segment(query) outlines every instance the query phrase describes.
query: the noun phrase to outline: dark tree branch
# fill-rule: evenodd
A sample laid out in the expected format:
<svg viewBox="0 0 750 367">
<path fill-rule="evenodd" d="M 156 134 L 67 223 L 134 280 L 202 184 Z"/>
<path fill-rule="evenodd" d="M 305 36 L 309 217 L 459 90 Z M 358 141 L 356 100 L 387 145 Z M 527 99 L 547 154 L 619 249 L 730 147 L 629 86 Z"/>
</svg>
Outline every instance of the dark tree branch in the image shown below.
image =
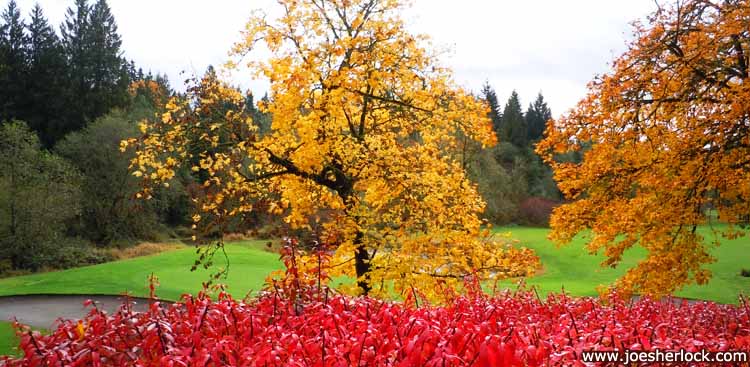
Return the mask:
<svg viewBox="0 0 750 367">
<path fill-rule="evenodd" d="M 428 113 L 432 113 L 432 111 L 414 105 L 407 102 L 380 96 L 365 92 L 354 90 L 348 89 L 352 92 L 360 95 L 361 96 L 366 97 L 384 102 L 389 103 L 395 104 L 403 107 L 420 111 Z"/>
</svg>

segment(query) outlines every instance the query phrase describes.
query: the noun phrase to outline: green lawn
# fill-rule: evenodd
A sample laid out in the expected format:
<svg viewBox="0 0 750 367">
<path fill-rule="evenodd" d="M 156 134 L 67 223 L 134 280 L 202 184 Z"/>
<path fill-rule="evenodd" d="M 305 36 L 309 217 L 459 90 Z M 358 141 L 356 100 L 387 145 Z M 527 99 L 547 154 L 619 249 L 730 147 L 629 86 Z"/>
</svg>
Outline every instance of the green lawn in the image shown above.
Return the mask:
<svg viewBox="0 0 750 367">
<path fill-rule="evenodd" d="M 155 255 L 61 271 L 0 279 L 0 295 L 47 294 L 120 294 L 127 291 L 136 296 L 148 296 L 147 278 L 152 272 L 158 277 L 160 285 L 157 290 L 157 295 L 163 299 L 176 300 L 184 293 L 197 293 L 208 278 L 210 272 L 202 269 L 194 272 L 188 271 L 197 257 L 193 247 Z M 261 288 L 266 277 L 270 271 L 282 268 L 277 255 L 260 249 L 266 241 L 246 241 L 225 245 L 230 264 L 228 278 L 222 282 L 228 284 L 228 290 L 234 295 L 241 298 L 250 290 L 256 291 Z M 224 265 L 224 257 L 218 252 L 215 259 L 215 265 Z"/>
<path fill-rule="evenodd" d="M 156 294 L 165 299 L 176 300 L 184 293 L 195 293 L 201 289 L 201 283 L 207 279 L 209 272 L 204 270 L 188 272 L 196 257 L 194 249 L 187 248 L 161 254 L 63 271 L 0 279 L 0 295 L 37 294 L 120 294 L 126 290 L 137 296 L 148 296 L 147 279 L 152 272 L 158 276 L 160 284 Z M 509 232 L 525 246 L 535 249 L 544 267 L 542 274 L 527 280 L 528 285 L 537 285 L 542 292 L 558 292 L 564 285 L 565 291 L 575 295 L 596 295 L 596 286 L 603 284 L 610 284 L 643 256 L 643 250 L 635 249 L 627 252 L 620 267 L 614 269 L 598 267 L 603 257 L 589 255 L 584 246 L 584 240 L 580 238 L 567 246 L 559 248 L 546 239 L 547 229 L 523 227 L 496 228 L 496 232 Z M 738 293 L 750 293 L 750 278 L 739 276 L 741 267 L 750 268 L 750 238 L 741 238 L 734 240 L 722 240 L 722 246 L 712 250 L 719 261 L 709 267 L 715 273 L 710 283 L 704 286 L 688 286 L 676 295 L 689 298 L 713 300 L 725 303 L 736 303 Z M 246 241 L 226 245 L 230 266 L 229 278 L 223 281 L 228 285 L 228 290 L 237 297 L 243 297 L 248 291 L 260 289 L 268 272 L 281 268 L 278 255 L 262 250 L 264 241 Z M 216 263 L 222 264 L 224 259 L 217 256 Z M 708 235 L 708 228 L 702 228 L 703 235 Z M 512 281 L 503 283 L 512 287 Z"/>
<path fill-rule="evenodd" d="M 497 233 L 510 232 L 513 238 L 520 240 L 523 246 L 535 249 L 544 267 L 542 274 L 527 280 L 527 284 L 537 286 L 543 293 L 560 291 L 563 286 L 566 292 L 575 295 L 597 295 L 596 286 L 603 284 L 609 284 L 622 275 L 626 269 L 636 264 L 644 256 L 645 251 L 639 248 L 628 251 L 618 269 L 602 268 L 599 265 L 604 256 L 590 256 L 584 246 L 585 240 L 579 237 L 569 245 L 559 248 L 545 238 L 550 230 L 541 228 L 515 227 L 496 228 Z M 746 237 L 733 240 L 722 239 L 720 247 L 712 249 L 712 254 L 719 260 L 709 266 L 714 274 L 709 284 L 703 286 L 691 285 L 676 294 L 681 297 L 710 300 L 726 303 L 737 303 L 739 293 L 750 294 L 750 278 L 740 276 L 740 269 L 750 267 L 750 239 Z M 707 227 L 698 229 L 707 238 L 712 235 Z M 510 286 L 510 281 L 503 283 Z"/>
<path fill-rule="evenodd" d="M 0 321 L 0 356 L 7 355 L 17 355 L 15 349 L 18 345 L 18 340 L 10 322 Z"/>
<path fill-rule="evenodd" d="M 20 341 L 16 335 L 11 322 L 0 321 L 0 356 L 17 356 L 23 354 L 23 352 L 18 350 L 18 348 Z M 32 328 L 32 330 L 38 331 L 42 333 L 46 333 L 47 331 L 43 329 Z"/>
</svg>

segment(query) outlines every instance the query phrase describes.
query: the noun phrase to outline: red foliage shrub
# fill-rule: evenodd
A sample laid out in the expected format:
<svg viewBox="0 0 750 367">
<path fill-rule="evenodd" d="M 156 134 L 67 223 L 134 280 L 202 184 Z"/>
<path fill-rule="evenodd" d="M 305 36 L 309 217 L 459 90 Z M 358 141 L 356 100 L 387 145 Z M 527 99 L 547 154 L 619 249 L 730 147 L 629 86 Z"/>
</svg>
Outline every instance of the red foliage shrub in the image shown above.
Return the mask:
<svg viewBox="0 0 750 367">
<path fill-rule="evenodd" d="M 80 325 L 65 320 L 49 336 L 27 331 L 22 333 L 21 347 L 26 357 L 4 361 L 6 366 L 412 366 L 514 366 L 580 365 L 581 351 L 621 349 L 642 350 L 707 349 L 712 351 L 743 350 L 750 348 L 750 321 L 748 308 L 702 302 L 694 304 L 650 301 L 646 299 L 630 302 L 614 299 L 606 305 L 596 299 L 552 296 L 543 301 L 527 291 L 490 298 L 482 296 L 459 297 L 445 307 L 410 307 L 409 304 L 339 296 L 303 303 L 292 301 L 273 291 L 262 295 L 249 304 L 238 302 L 225 295 L 214 301 L 186 296 L 181 303 L 164 308 L 155 302 L 148 313 L 135 313 L 126 305 L 111 315 L 93 309 Z"/>
<path fill-rule="evenodd" d="M 485 296 L 475 279 L 467 279 L 468 296 L 454 296 L 448 305 L 413 307 L 421 303 L 410 296 L 402 303 L 333 295 L 322 285 L 327 277 L 324 271 L 330 253 L 325 246 L 316 246 L 317 266 L 306 274 L 297 270 L 296 241 L 290 240 L 282 255 L 287 268 L 285 279 L 270 283 L 270 290 L 247 303 L 236 301 L 222 292 L 215 302 L 203 295 L 184 297 L 181 303 L 165 306 L 154 300 L 148 312 L 135 313 L 127 302 L 112 316 L 95 308 L 80 322 L 64 321 L 48 336 L 18 326 L 24 358 L 0 360 L 0 366 L 12 367 L 57 366 L 314 366 L 557 366 L 583 365 L 581 353 L 590 350 L 696 350 L 725 351 L 750 349 L 750 309 L 744 301 L 741 307 L 704 302 L 694 304 L 652 301 L 647 299 L 626 301 L 613 297 L 607 302 L 592 298 L 571 298 L 561 295 L 540 299 L 530 292 L 507 293 L 494 297 Z"/>
<path fill-rule="evenodd" d="M 541 197 L 530 197 L 519 204 L 519 211 L 521 218 L 529 224 L 534 225 L 546 226 L 549 225 L 549 220 L 553 209 L 560 204 L 559 202 Z"/>
</svg>

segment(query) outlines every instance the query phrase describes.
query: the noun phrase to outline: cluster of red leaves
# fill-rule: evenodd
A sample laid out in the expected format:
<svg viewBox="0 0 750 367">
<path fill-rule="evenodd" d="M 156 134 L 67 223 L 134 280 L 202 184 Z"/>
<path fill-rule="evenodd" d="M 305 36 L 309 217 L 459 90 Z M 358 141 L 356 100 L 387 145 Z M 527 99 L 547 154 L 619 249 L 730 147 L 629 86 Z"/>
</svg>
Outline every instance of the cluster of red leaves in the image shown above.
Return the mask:
<svg viewBox="0 0 750 367">
<path fill-rule="evenodd" d="M 153 303 L 149 312 L 137 313 L 125 305 L 113 315 L 93 309 L 81 324 L 65 320 L 49 336 L 27 331 L 22 334 L 21 348 L 26 357 L 0 362 L 9 367 L 24 366 L 494 366 L 584 365 L 580 361 L 581 351 L 621 349 L 644 350 L 656 349 L 673 350 L 677 349 L 722 351 L 750 349 L 750 314 L 746 306 L 717 305 L 713 303 L 677 304 L 644 299 L 630 302 L 614 299 L 605 304 L 596 299 L 551 296 L 543 301 L 526 291 L 491 298 L 475 295 L 456 298 L 450 305 L 413 307 L 408 303 L 386 302 L 363 297 L 332 296 L 294 303 L 277 292 L 270 292 L 249 303 L 238 302 L 223 294 L 215 302 L 206 297 L 185 297 L 181 303 L 168 306 Z"/>
</svg>

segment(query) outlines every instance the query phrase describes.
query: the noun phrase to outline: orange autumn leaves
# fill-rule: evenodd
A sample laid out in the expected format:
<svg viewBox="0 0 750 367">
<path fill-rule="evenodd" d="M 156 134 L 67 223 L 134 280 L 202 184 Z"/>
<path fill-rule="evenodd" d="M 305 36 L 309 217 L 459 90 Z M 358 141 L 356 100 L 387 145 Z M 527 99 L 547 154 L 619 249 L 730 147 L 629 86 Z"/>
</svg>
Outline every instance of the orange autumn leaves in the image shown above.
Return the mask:
<svg viewBox="0 0 750 367">
<path fill-rule="evenodd" d="M 744 235 L 750 212 L 750 76 L 748 69 L 750 50 L 750 3 L 746 1 L 718 1 L 688 0 L 674 7 L 662 9 L 651 16 L 647 25 L 636 26 L 636 39 L 625 53 L 613 63 L 613 71 L 590 84 L 589 93 L 570 114 L 557 121 L 536 149 L 554 169 L 560 189 L 572 202 L 557 209 L 551 219 L 552 239 L 563 244 L 590 228 L 588 250 L 606 255 L 604 266 L 616 266 L 626 250 L 638 245 L 647 249 L 647 256 L 621 278 L 616 284 L 621 290 L 659 296 L 673 292 L 686 284 L 707 282 L 712 274 L 704 265 L 714 261 L 709 252 L 710 247 L 718 244 L 713 237 L 704 238 L 695 228 L 707 222 L 704 211 L 712 208 L 728 226 L 715 229 L 728 238 Z M 580 152 L 583 158 L 580 163 L 562 160 L 561 153 Z"/>
<path fill-rule="evenodd" d="M 263 130 L 251 118 L 242 93 L 214 77 L 204 78 L 189 89 L 186 98 L 170 100 L 161 118 L 143 125 L 143 137 L 123 143 L 123 148 L 137 147 L 132 169 L 147 181 L 147 188 L 170 181 L 179 167 L 186 165 L 204 182 L 196 200 L 201 213 L 195 217 L 197 227 L 217 229 L 230 218 L 242 217 L 255 210 L 271 210 L 295 228 L 321 229 L 324 236 L 337 244 L 330 275 L 346 275 L 359 280 L 359 289 L 374 295 L 388 295 L 390 284 L 397 293 L 417 287 L 431 298 L 440 298 L 443 287 L 460 288 L 464 276 L 476 273 L 484 279 L 533 274 L 539 263 L 533 252 L 490 237 L 479 219 L 485 205 L 460 165 L 461 138 L 467 137 L 486 147 L 497 143 L 484 103 L 452 82 L 450 70 L 440 66 L 423 37 L 407 33 L 399 14 L 403 4 L 392 0 L 281 0 L 282 16 L 271 21 L 259 13 L 251 18 L 228 66 L 246 65 L 252 76 L 270 79 L 269 100 L 257 106 L 272 116 L 271 126 Z M 255 49 L 264 47 L 271 56 L 264 60 L 253 59 Z"/>
</svg>

